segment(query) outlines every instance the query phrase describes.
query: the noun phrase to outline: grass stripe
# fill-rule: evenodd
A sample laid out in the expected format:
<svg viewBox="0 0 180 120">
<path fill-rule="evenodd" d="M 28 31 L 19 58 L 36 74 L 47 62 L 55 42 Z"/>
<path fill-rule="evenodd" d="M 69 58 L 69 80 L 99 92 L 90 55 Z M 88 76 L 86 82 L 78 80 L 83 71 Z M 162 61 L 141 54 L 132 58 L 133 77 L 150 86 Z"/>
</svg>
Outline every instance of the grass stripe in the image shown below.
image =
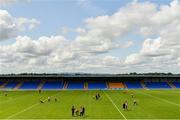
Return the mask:
<svg viewBox="0 0 180 120">
<path fill-rule="evenodd" d="M 138 91 L 140 93 L 147 96 L 160 100 L 170 104 L 175 105 L 179 107 L 180 107 L 180 104 L 175 103 L 166 99 L 161 98 L 153 95 L 142 92 Z"/>
<path fill-rule="evenodd" d="M 30 106 L 29 107 L 22 110 L 18 112 L 13 114 L 6 119 L 10 119 L 14 117 L 27 111 L 35 107 L 41 103 L 37 103 L 35 104 L 34 104 Z M 59 94 L 59 92 L 54 95 L 50 97 L 52 97 L 57 96 L 55 95 Z M 48 100 L 49 99 L 45 99 L 44 102 Z"/>
<path fill-rule="evenodd" d="M 116 100 L 118 100 L 118 99 L 123 97 L 124 98 L 127 100 L 128 99 L 129 99 L 127 96 L 118 94 L 118 96 L 115 96 Z M 148 112 L 147 113 L 145 109 L 142 108 L 144 107 L 138 106 L 141 110 L 142 109 L 144 115 L 144 111 L 147 115 L 154 117 L 153 115 Z M 133 91 L 138 91 L 134 89 L 133 89 Z M 122 94 L 122 93 L 121 92 L 121 94 Z M 130 94 L 129 95 L 130 97 Z M 129 119 L 128 118 L 128 120 L 129 120 Z"/>
<path fill-rule="evenodd" d="M 0 101 L 0 104 L 8 103 L 9 102 L 14 101 L 21 98 L 29 96 L 30 95 L 19 95 L 15 97 L 12 97 L 9 99 L 8 100 Z M 4 99 L 4 96 L 3 97 Z"/>
<path fill-rule="evenodd" d="M 127 119 L 124 115 L 119 109 L 117 106 L 108 94 L 103 90 L 103 91 L 106 96 L 117 110 L 122 116 L 125 120 L 127 120 Z"/>
</svg>

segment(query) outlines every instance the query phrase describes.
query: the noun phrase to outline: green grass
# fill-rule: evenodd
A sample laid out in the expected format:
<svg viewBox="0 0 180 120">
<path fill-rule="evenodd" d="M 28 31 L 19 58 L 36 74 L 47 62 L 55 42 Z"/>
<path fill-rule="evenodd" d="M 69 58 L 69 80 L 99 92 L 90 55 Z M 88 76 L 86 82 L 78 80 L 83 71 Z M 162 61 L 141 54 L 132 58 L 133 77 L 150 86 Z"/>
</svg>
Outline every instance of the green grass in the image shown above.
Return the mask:
<svg viewBox="0 0 180 120">
<path fill-rule="evenodd" d="M 4 96 L 4 92 L 0 90 L 0 119 L 180 119 L 180 90 L 130 90 L 125 94 L 122 90 L 118 91 L 113 91 L 44 91 L 40 94 L 36 91 L 8 91 L 8 96 Z M 71 109 L 72 105 L 78 108 L 82 105 L 86 107 L 86 117 L 71 117 Z M 41 99 L 46 100 L 48 96 L 50 96 L 58 98 L 58 102 L 54 102 L 54 98 L 52 102 L 46 102 L 42 104 L 38 101 Z M 122 108 L 122 103 L 127 100 L 129 104 L 129 110 L 125 112 Z M 138 106 L 133 106 L 132 102 L 134 98 L 131 98 L 131 93 L 133 93 L 135 97 L 139 104 Z M 97 101 L 92 98 L 96 93 L 100 93 L 101 99 Z"/>
</svg>

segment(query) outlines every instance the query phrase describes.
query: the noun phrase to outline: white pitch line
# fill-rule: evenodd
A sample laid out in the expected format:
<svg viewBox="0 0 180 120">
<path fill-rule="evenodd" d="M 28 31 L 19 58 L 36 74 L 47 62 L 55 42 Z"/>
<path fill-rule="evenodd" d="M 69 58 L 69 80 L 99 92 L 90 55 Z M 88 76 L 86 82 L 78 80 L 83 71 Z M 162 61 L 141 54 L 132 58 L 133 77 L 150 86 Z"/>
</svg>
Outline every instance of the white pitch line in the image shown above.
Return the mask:
<svg viewBox="0 0 180 120">
<path fill-rule="evenodd" d="M 106 95 L 106 96 L 110 101 L 113 105 L 123 117 L 125 120 L 127 120 L 127 119 L 124 115 L 119 109 L 112 99 L 111 98 L 106 92 L 105 93 L 103 89 L 104 94 Z"/>
<path fill-rule="evenodd" d="M 34 104 L 27 108 L 22 110 L 23 111 L 20 111 L 8 117 L 7 119 L 9 119 L 18 115 L 26 111 L 27 111 L 40 104 L 41 103 L 38 103 Z"/>
<path fill-rule="evenodd" d="M 180 107 L 180 104 L 175 103 L 171 101 L 158 97 L 153 95 L 141 92 L 138 91 L 138 92 L 147 96 L 155 98 L 170 104 L 176 105 L 176 106 Z"/>
<path fill-rule="evenodd" d="M 29 107 L 22 110 L 8 117 L 6 120 L 11 119 L 11 118 L 16 116 L 26 111 L 27 111 L 40 104 L 41 103 L 38 103 L 34 104 L 30 106 Z M 50 97 L 52 97 L 58 94 L 59 93 L 56 94 L 52 96 Z M 46 101 L 48 99 L 43 100 Z"/>
</svg>

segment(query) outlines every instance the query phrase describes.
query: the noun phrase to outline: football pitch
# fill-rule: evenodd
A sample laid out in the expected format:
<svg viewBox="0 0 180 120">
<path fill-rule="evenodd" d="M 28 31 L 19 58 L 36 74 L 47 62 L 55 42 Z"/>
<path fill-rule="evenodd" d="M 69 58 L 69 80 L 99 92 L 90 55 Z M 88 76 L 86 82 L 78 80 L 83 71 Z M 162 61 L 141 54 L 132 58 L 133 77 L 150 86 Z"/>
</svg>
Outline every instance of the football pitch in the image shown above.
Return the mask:
<svg viewBox="0 0 180 120">
<path fill-rule="evenodd" d="M 123 90 L 81 90 L 63 90 L 61 91 L 42 91 L 42 93 L 38 93 L 37 91 L 0 91 L 0 119 L 59 119 L 126 119 L 180 119 L 180 90 L 127 90 L 126 92 Z M 83 117 L 78 116 L 72 117 L 71 114 L 71 107 L 74 106 L 79 109 L 81 105 L 85 107 L 85 116 Z M 122 105 L 124 101 L 128 101 L 128 111 L 123 110 Z M 99 100 L 93 99 L 93 96 L 97 94 L 98 92 L 101 96 Z M 137 106 L 133 105 L 133 100 L 136 99 L 138 104 Z M 48 97 L 51 97 L 51 101 L 49 103 L 47 100 Z M 40 99 L 44 101 L 44 103 L 40 103 Z M 133 93 L 134 94 L 134 98 L 130 95 Z M 54 101 L 54 98 L 57 98 L 57 102 Z M 7 96 L 4 94 L 7 93 Z"/>
</svg>

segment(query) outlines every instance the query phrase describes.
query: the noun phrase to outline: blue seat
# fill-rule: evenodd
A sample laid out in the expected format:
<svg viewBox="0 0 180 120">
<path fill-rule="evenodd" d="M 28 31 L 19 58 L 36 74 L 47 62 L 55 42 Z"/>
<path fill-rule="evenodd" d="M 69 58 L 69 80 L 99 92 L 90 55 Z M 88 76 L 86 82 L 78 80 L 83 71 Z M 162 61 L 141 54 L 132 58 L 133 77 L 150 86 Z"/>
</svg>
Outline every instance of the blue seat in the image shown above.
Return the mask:
<svg viewBox="0 0 180 120">
<path fill-rule="evenodd" d="M 5 83 L 0 81 L 0 86 L 4 84 Z"/>
<path fill-rule="evenodd" d="M 20 89 L 37 89 L 37 88 L 39 84 L 39 82 L 24 82 L 22 86 L 21 85 Z"/>
<path fill-rule="evenodd" d="M 104 81 L 102 82 L 89 82 L 88 85 L 88 89 L 107 89 L 106 82 Z"/>
<path fill-rule="evenodd" d="M 168 84 L 167 82 L 145 82 L 146 87 L 150 88 L 151 89 L 162 89 L 160 88 L 166 89 L 170 89 L 171 88 Z"/>
<path fill-rule="evenodd" d="M 50 82 L 45 82 L 45 83 L 42 88 L 43 89 L 63 89 L 63 82 L 59 81 L 54 81 Z"/>
<path fill-rule="evenodd" d="M 180 88 L 180 82 L 173 82 L 173 84 L 174 84 L 176 88 Z"/>
<path fill-rule="evenodd" d="M 16 87 L 16 85 L 20 82 L 8 82 L 8 84 L 4 87 L 7 89 L 12 89 Z"/>
<path fill-rule="evenodd" d="M 84 89 L 84 82 L 73 81 L 69 81 L 71 82 L 68 82 L 68 89 Z"/>
<path fill-rule="evenodd" d="M 140 82 L 136 81 L 131 81 L 133 82 L 125 82 L 126 85 L 128 89 L 141 89 L 142 87 Z"/>
</svg>

